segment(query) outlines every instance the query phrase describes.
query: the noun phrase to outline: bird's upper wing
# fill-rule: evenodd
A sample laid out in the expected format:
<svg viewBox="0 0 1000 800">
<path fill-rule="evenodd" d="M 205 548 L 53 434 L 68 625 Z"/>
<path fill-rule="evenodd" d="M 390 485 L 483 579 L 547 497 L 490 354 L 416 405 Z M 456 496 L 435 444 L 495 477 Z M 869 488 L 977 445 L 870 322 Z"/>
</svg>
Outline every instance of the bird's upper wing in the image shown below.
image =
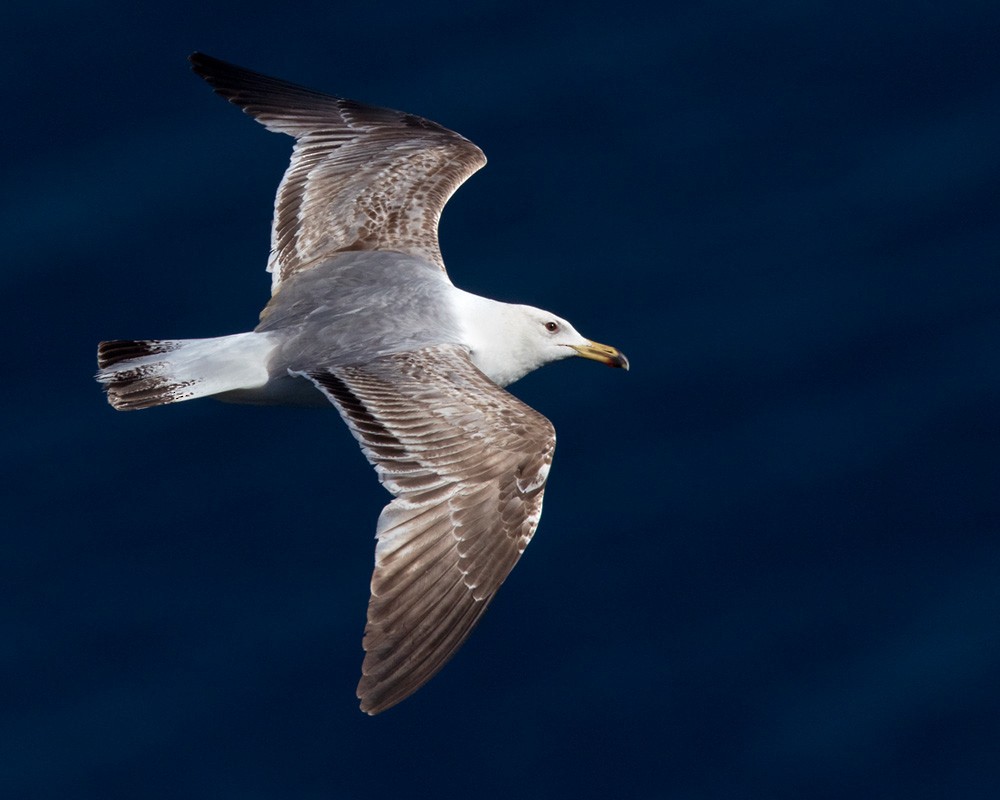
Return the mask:
<svg viewBox="0 0 1000 800">
<path fill-rule="evenodd" d="M 445 269 L 438 245 L 438 223 L 444 205 L 457 188 L 487 161 L 479 148 L 460 135 L 421 117 L 323 94 L 221 61 L 197 52 L 190 57 L 194 71 L 212 85 L 216 92 L 241 108 L 271 130 L 288 134 L 296 138 L 290 163 L 277 192 L 268 270 L 272 273 L 272 294 L 288 276 L 344 250 L 393 250 L 419 256 Z"/>
<path fill-rule="evenodd" d="M 460 647 L 532 537 L 541 513 L 543 492 L 555 444 L 555 433 L 550 421 L 487 379 L 472 363 L 464 349 L 450 344 L 381 357 L 366 365 L 303 373 L 337 406 L 384 485 L 395 497 L 378 518 L 376 555 L 364 642 L 366 654 L 358 691 L 362 710 L 373 715 L 399 702 L 428 681 Z"/>
</svg>

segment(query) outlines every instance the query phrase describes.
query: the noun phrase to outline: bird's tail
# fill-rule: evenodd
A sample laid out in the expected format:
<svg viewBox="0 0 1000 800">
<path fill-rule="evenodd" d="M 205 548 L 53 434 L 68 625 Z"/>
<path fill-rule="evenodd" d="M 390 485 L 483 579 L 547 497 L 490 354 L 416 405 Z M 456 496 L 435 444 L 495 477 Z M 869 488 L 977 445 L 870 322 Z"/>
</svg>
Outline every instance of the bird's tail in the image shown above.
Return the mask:
<svg viewBox="0 0 1000 800">
<path fill-rule="evenodd" d="M 214 338 L 171 340 L 116 340 L 100 342 L 97 353 L 99 369 L 96 379 L 105 386 L 110 404 L 119 410 L 133 410 L 234 391 L 255 389 L 267 383 L 269 378 L 267 362 L 276 344 L 268 334 L 244 333 Z"/>
</svg>

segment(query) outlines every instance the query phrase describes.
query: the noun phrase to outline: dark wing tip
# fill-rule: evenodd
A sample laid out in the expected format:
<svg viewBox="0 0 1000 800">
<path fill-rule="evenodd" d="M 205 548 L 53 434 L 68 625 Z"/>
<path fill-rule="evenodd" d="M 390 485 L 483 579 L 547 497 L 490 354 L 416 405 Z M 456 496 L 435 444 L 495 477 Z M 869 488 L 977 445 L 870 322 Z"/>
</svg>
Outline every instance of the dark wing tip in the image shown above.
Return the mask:
<svg viewBox="0 0 1000 800">
<path fill-rule="evenodd" d="M 290 130 L 275 122 L 284 118 L 294 119 L 299 114 L 331 113 L 339 116 L 338 103 L 345 102 L 336 97 L 293 83 L 266 75 L 196 51 L 189 56 L 189 61 L 194 72 L 211 86 L 217 94 L 238 106 L 271 129 L 295 135 L 300 132 L 293 126 Z"/>
<path fill-rule="evenodd" d="M 216 58 L 200 52 L 196 51 L 188 57 L 193 71 L 207 82 L 220 94 L 230 99 L 241 89 L 272 83 L 283 83 L 243 67 Z"/>
<path fill-rule="evenodd" d="M 241 105 L 236 98 L 241 88 L 254 84 L 263 76 L 246 69 L 195 50 L 188 59 L 194 72 L 212 86 L 216 93 L 236 104 Z"/>
<path fill-rule="evenodd" d="M 220 61 L 219 60 L 199 51 L 194 51 L 187 57 L 192 67 L 192 69 L 200 74 L 207 64 Z"/>
<path fill-rule="evenodd" d="M 188 59 L 192 69 L 195 73 L 210 83 L 214 85 L 217 80 L 249 72 L 246 69 L 198 51 L 189 54 Z"/>
<path fill-rule="evenodd" d="M 189 55 L 188 59 L 193 71 L 201 77 L 210 82 L 247 76 L 264 77 L 248 69 L 201 52 L 195 51 Z"/>
</svg>

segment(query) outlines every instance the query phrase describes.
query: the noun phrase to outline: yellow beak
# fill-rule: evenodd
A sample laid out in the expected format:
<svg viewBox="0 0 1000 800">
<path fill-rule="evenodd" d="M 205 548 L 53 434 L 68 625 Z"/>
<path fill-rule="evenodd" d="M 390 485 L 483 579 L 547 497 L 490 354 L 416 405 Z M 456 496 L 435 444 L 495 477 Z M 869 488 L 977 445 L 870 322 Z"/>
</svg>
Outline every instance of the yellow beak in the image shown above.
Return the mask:
<svg viewBox="0 0 1000 800">
<path fill-rule="evenodd" d="M 598 361 L 612 367 L 621 368 L 626 370 L 630 369 L 628 360 L 622 352 L 613 347 L 591 341 L 584 345 L 570 345 L 579 355 L 585 358 Z"/>
</svg>

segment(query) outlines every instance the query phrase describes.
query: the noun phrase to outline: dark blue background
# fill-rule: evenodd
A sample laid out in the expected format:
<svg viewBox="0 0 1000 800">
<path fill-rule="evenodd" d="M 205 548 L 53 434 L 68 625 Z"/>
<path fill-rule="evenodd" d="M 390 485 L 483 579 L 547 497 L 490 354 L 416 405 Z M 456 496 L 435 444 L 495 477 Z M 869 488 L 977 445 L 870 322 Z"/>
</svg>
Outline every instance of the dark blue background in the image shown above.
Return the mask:
<svg viewBox="0 0 1000 800">
<path fill-rule="evenodd" d="M 9 798 L 370 798 L 389 797 L 884 798 L 996 797 L 1000 787 L 1000 427 L 1000 6 L 996 3 L 761 2 L 545 4 L 315 3 L 36 3 L 2 12 L 4 313 L 2 635 L 0 793 Z M 485 149 L 491 164 L 460 190 L 442 221 L 443 250 L 457 285 L 491 296 L 549 307 L 632 358 L 629 375 L 577 361 L 548 367 L 513 388 L 554 421 L 561 437 L 539 534 L 466 647 L 425 690 L 379 718 L 362 716 L 354 700 L 376 516 L 386 497 L 334 411 L 259 409 L 203 401 L 134 414 L 114 414 L 91 377 L 99 338 L 210 336 L 250 329 L 269 292 L 266 264 L 271 203 L 291 145 L 226 105 L 186 69 L 194 48 L 330 92 L 422 114 L 463 133 Z"/>
</svg>

